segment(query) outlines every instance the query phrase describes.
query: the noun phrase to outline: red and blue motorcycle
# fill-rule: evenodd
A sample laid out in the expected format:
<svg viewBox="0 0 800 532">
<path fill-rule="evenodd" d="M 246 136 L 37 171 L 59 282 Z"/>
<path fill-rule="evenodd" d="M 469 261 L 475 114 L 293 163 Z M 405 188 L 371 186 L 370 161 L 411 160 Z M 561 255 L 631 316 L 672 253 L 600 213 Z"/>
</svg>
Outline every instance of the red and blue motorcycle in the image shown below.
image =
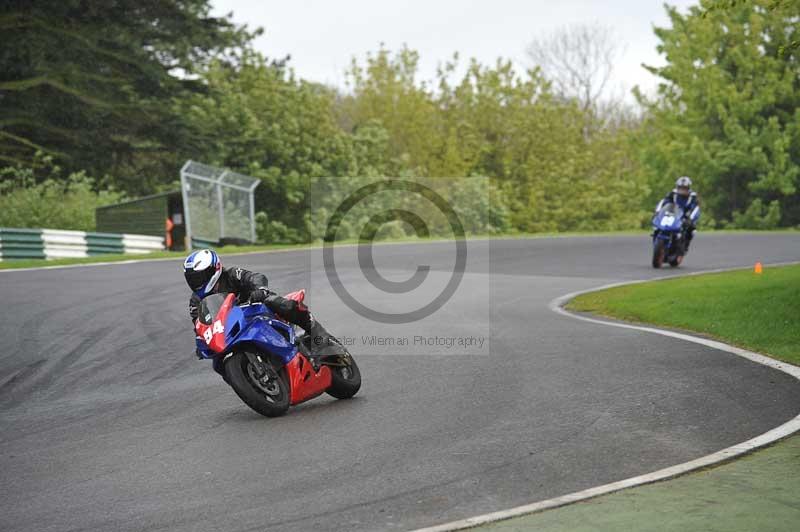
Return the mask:
<svg viewBox="0 0 800 532">
<path fill-rule="evenodd" d="M 290 405 L 296 405 L 325 393 L 339 399 L 351 398 L 361 387 L 361 376 L 357 364 L 346 348 L 334 338 L 311 338 L 306 335 L 296 336 L 294 326 L 281 319 L 261 303 L 238 303 L 235 294 L 212 294 L 202 300 L 195 328 L 197 335 L 196 341 L 198 352 L 203 358 L 214 359 L 222 368 L 225 379 L 243 401 L 256 412 L 269 417 L 279 416 L 286 413 Z M 305 292 L 301 290 L 285 296 L 302 304 Z"/>
</svg>

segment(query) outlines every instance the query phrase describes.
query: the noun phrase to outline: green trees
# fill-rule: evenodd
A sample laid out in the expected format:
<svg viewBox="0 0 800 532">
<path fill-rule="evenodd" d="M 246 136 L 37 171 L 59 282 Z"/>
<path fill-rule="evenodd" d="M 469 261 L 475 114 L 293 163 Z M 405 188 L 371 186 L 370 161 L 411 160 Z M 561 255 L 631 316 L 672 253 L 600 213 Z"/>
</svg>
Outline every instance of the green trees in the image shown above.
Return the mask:
<svg viewBox="0 0 800 532">
<path fill-rule="evenodd" d="M 318 219 L 331 211 L 336 194 L 368 177 L 487 177 L 488 186 L 454 180 L 442 192 L 474 207 L 473 232 L 606 230 L 647 226 L 650 209 L 680 174 L 693 176 L 704 203 L 704 224 L 723 226 L 763 228 L 800 224 L 800 47 L 800 15 L 796 0 L 746 0 L 731 2 L 704 0 L 684 14 L 667 7 L 672 27 L 656 29 L 667 66 L 650 69 L 664 80 L 654 101 L 641 97 L 642 117 L 599 96 L 609 79 L 616 40 L 600 28 L 579 28 L 533 46 L 530 57 L 544 66 L 518 72 L 508 60 L 486 65 L 453 57 L 431 82 L 418 79 L 418 53 L 406 47 L 394 53 L 382 48 L 348 68 L 346 89 L 338 90 L 297 78 L 283 61 L 269 61 L 249 47 L 255 31 L 209 15 L 209 0 L 120 1 L 109 3 L 70 0 L 56 2 L 10 0 L 2 5 L 0 26 L 7 45 L 0 55 L 0 163 L 14 168 L 3 171 L 0 201 L 8 205 L 45 180 L 93 193 L 111 187 L 133 197 L 173 186 L 181 163 L 190 158 L 257 176 L 263 180 L 256 197 L 259 234 L 271 241 L 304 241 L 322 235 Z M 66 169 L 52 174 L 39 153 Z M 84 170 L 99 180 L 66 177 Z"/>
<path fill-rule="evenodd" d="M 667 55 L 667 66 L 649 69 L 664 79 L 657 102 L 646 102 L 650 114 L 645 135 L 641 140 L 641 151 L 653 192 L 652 203 L 658 193 L 669 189 L 676 176 L 686 174 L 693 177 L 705 201 L 706 212 L 720 225 L 759 228 L 799 224 L 800 216 L 797 188 L 800 177 L 800 52 L 790 44 L 800 38 L 800 15 L 796 3 L 759 0 L 732 3 L 723 9 L 716 9 L 714 2 L 703 0 L 700 7 L 692 7 L 685 16 L 673 8 L 667 8 L 673 27 L 656 29 L 661 51 Z"/>
<path fill-rule="evenodd" d="M 171 99 L 205 89 L 196 77 L 211 60 L 234 62 L 238 51 L 254 34 L 224 18 L 210 18 L 208 0 L 178 0 L 94 2 L 83 0 L 49 2 L 42 0 L 11 0 L 2 3 L 0 24 L 4 45 L 0 60 L 0 162 L 33 165 L 37 150 L 54 157 L 71 170 L 84 169 L 95 175 L 113 174 L 115 182 L 134 193 L 146 193 L 154 187 L 167 167 L 174 176 L 176 148 L 180 148 L 184 135 L 181 119 L 172 113 Z"/>
<path fill-rule="evenodd" d="M 491 67 L 471 60 L 463 75 L 457 78 L 458 58 L 445 65 L 436 80 L 434 89 L 416 80 L 417 54 L 405 48 L 394 55 L 383 49 L 368 58 L 364 68 L 355 62 L 348 73 L 352 94 L 342 105 L 343 124 L 356 130 L 364 124 L 380 124 L 389 133 L 388 156 L 395 171 L 427 176 L 486 176 L 492 180 L 491 200 L 498 211 L 508 211 L 508 228 L 520 231 L 605 230 L 639 226 L 643 215 L 641 202 L 644 186 L 628 144 L 629 129 L 623 128 L 601 128 L 589 138 L 583 133 L 589 111 L 576 102 L 554 97 L 548 81 L 536 69 L 518 73 L 508 61 L 499 60 Z"/>
</svg>

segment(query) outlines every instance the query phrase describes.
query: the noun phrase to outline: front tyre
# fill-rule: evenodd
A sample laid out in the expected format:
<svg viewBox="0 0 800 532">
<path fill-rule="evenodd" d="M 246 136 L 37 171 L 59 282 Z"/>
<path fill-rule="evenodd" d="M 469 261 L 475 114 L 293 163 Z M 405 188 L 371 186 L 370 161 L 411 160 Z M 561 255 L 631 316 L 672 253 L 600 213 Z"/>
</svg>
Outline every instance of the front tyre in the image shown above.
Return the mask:
<svg viewBox="0 0 800 532">
<path fill-rule="evenodd" d="M 656 237 L 653 247 L 652 267 L 657 269 L 661 268 L 664 262 L 665 255 L 666 251 L 666 245 L 664 240 Z"/>
<path fill-rule="evenodd" d="M 236 352 L 225 362 L 225 369 L 231 386 L 242 401 L 255 411 L 267 417 L 277 417 L 285 414 L 289 407 L 290 401 L 289 390 L 283 369 L 276 370 L 267 359 L 258 366 L 252 363 L 244 352 Z"/>
<path fill-rule="evenodd" d="M 361 378 L 360 371 L 355 361 L 351 355 L 347 354 L 340 357 L 336 365 L 328 365 L 332 375 L 332 383 L 326 392 L 333 397 L 339 399 L 348 399 L 352 397 L 359 391 L 361 384 Z"/>
</svg>

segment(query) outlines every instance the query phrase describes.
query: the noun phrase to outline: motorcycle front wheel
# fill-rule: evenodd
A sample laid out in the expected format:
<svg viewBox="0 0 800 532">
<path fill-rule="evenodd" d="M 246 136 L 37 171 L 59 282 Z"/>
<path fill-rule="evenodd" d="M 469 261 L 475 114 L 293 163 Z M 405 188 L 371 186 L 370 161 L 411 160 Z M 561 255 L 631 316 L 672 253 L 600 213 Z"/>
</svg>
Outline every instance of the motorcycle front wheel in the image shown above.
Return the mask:
<svg viewBox="0 0 800 532">
<path fill-rule="evenodd" d="M 231 386 L 242 401 L 255 411 L 267 417 L 276 417 L 286 414 L 290 404 L 290 394 L 283 368 L 275 369 L 269 360 L 264 360 L 259 367 L 252 363 L 244 352 L 236 352 L 225 362 L 225 369 Z"/>
<path fill-rule="evenodd" d="M 664 261 L 666 250 L 665 241 L 659 238 L 654 242 L 653 249 L 652 266 L 657 269 L 662 267 Z"/>
</svg>

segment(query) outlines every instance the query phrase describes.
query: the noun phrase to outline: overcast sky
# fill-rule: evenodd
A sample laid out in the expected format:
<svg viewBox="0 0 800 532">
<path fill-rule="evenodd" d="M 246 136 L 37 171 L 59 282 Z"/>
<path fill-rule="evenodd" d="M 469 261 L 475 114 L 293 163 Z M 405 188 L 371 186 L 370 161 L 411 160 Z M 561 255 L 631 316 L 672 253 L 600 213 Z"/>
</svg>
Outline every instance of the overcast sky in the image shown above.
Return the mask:
<svg viewBox="0 0 800 532">
<path fill-rule="evenodd" d="M 656 51 L 657 40 L 652 30 L 653 25 L 666 26 L 667 20 L 662 2 L 657 0 L 533 0 L 417 0 L 388 2 L 376 0 L 296 0 L 292 1 L 212 0 L 217 15 L 233 11 L 235 21 L 265 28 L 265 34 L 256 41 L 256 48 L 269 57 L 291 56 L 290 64 L 300 77 L 340 87 L 344 86 L 344 72 L 354 55 L 362 61 L 368 51 L 376 51 L 382 42 L 390 50 L 399 49 L 404 44 L 420 52 L 420 78 L 433 79 L 438 64 L 458 51 L 462 58 L 475 57 L 483 63 L 493 64 L 498 57 L 510 58 L 521 68 L 527 66 L 524 49 L 534 36 L 546 34 L 560 27 L 574 24 L 597 23 L 611 27 L 626 47 L 615 72 L 615 88 L 628 91 L 637 84 L 649 93 L 657 85 L 656 79 L 641 67 L 642 63 L 657 65 L 664 63 Z M 683 11 L 697 1 L 670 0 Z"/>
</svg>

